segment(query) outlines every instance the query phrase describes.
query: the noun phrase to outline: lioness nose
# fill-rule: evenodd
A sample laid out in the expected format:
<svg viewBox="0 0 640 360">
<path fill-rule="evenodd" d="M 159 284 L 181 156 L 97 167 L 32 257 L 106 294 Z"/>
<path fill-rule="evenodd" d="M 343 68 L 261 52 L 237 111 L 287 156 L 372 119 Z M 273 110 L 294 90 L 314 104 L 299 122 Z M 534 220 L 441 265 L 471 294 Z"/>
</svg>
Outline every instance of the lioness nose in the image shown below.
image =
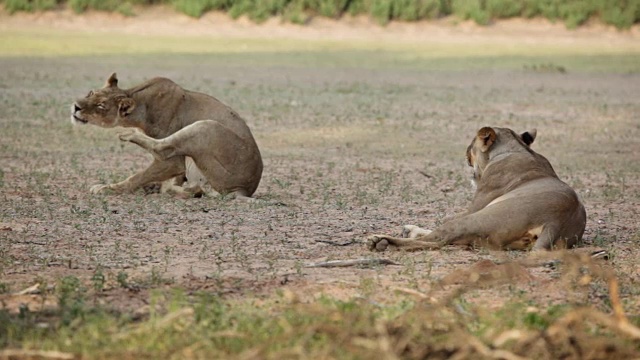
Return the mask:
<svg viewBox="0 0 640 360">
<path fill-rule="evenodd" d="M 81 110 L 81 109 L 76 102 L 75 104 L 74 102 L 74 113 L 80 110 Z"/>
</svg>

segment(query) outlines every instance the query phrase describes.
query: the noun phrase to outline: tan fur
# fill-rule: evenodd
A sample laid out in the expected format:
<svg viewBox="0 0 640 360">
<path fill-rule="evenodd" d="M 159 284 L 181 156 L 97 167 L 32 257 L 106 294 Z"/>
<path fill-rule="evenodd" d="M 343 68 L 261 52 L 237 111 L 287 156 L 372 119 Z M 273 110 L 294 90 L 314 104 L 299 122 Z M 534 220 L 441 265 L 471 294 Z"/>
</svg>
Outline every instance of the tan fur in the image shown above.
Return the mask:
<svg viewBox="0 0 640 360">
<path fill-rule="evenodd" d="M 370 235 L 368 245 L 371 250 L 384 251 L 389 245 L 408 250 L 419 250 L 438 249 L 448 245 L 458 245 L 509 250 L 571 248 L 581 240 L 586 225 L 586 212 L 575 191 L 559 179 L 548 160 L 529 147 L 536 137 L 535 130 L 518 135 L 510 129 L 485 127 L 479 130 L 467 150 L 467 161 L 474 169 L 474 179 L 477 186 L 475 195 L 468 211 L 429 233 L 412 225 L 405 226 L 402 239 L 385 235 Z"/>
<path fill-rule="evenodd" d="M 221 194 L 233 194 L 240 197 L 249 197 L 255 192 L 261 179 L 263 165 L 258 147 L 246 123 L 236 112 L 213 97 L 184 89 L 167 78 L 155 78 L 129 89 L 120 89 L 114 72 L 102 89 L 91 91 L 85 98 L 79 99 L 72 105 L 72 123 L 77 124 L 92 124 L 104 127 L 124 127 L 133 128 L 120 135 L 121 140 L 135 143 L 147 150 L 154 156 L 154 161 L 149 167 L 121 182 L 107 185 L 96 185 L 90 189 L 94 194 L 109 190 L 118 193 L 130 192 L 150 183 L 162 182 L 173 178 L 177 180 L 163 184 L 163 189 L 183 195 L 189 195 L 206 192 L 207 186 Z M 184 185 L 182 179 L 186 176 L 187 181 Z"/>
</svg>

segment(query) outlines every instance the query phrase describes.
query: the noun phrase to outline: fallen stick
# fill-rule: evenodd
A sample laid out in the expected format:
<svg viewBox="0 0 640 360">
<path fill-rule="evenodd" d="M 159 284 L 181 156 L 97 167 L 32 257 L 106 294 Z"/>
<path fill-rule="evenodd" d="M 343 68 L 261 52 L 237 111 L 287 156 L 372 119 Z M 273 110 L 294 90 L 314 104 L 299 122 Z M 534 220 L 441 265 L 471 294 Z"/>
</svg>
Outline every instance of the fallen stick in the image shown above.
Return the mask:
<svg viewBox="0 0 640 360">
<path fill-rule="evenodd" d="M 33 285 L 14 294 L 15 295 L 25 295 L 36 294 L 40 293 L 40 285 L 41 284 L 37 283 Z"/>
<path fill-rule="evenodd" d="M 320 243 L 324 243 L 336 246 L 346 246 L 351 245 L 356 243 L 356 241 L 355 240 L 351 240 L 344 242 L 338 242 L 330 240 L 315 240 L 315 241 Z"/>
<path fill-rule="evenodd" d="M 384 265 L 400 265 L 400 264 L 387 259 L 354 259 L 350 260 L 333 260 L 329 261 L 310 264 L 305 266 L 307 268 L 326 267 L 324 268 L 337 267 L 365 266 Z"/>
</svg>

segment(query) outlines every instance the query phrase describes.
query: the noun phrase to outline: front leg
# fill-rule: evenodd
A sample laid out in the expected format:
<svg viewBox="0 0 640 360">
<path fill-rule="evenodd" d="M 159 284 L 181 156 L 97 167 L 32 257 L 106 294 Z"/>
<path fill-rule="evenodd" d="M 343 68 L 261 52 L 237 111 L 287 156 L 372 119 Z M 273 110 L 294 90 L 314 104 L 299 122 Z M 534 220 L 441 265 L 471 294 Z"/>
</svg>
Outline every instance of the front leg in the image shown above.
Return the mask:
<svg viewBox="0 0 640 360">
<path fill-rule="evenodd" d="M 91 193 L 97 194 L 110 191 L 116 193 L 125 193 L 132 192 L 145 185 L 154 182 L 161 182 L 181 174 L 185 173 L 185 161 L 183 156 L 177 156 L 163 161 L 158 160 L 154 160 L 151 165 L 144 170 L 131 176 L 125 180 L 119 183 L 104 185 L 95 185 L 91 187 Z"/>
<path fill-rule="evenodd" d="M 390 245 L 406 251 L 433 250 L 439 249 L 446 245 L 446 242 L 440 241 L 425 241 L 421 240 L 421 237 L 415 238 L 401 238 L 385 235 L 373 235 L 368 237 L 368 248 L 373 251 L 384 251 Z"/>
</svg>

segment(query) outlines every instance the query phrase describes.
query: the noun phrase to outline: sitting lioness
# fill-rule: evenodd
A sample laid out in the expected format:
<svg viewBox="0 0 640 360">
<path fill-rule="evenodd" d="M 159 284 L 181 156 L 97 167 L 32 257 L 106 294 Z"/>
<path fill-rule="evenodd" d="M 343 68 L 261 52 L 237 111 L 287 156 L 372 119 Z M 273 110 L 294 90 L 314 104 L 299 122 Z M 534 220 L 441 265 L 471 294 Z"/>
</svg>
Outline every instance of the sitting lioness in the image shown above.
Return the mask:
<svg viewBox="0 0 640 360">
<path fill-rule="evenodd" d="M 79 99 L 72 105 L 72 123 L 77 124 L 89 123 L 103 127 L 127 127 L 134 128 L 120 135 L 120 140 L 134 142 L 151 153 L 155 159 L 148 168 L 119 183 L 93 186 L 90 191 L 97 194 L 108 190 L 117 193 L 131 192 L 145 185 L 175 178 L 175 185 L 163 186 L 163 191 L 174 191 L 182 195 L 202 193 L 207 186 L 220 193 L 246 198 L 250 197 L 258 187 L 263 169 L 261 154 L 249 128 L 245 122 L 236 112 L 213 97 L 184 89 L 167 78 L 155 78 L 128 89 L 120 89 L 115 72 L 109 77 L 105 86 L 101 89 L 89 92 L 85 98 Z M 185 177 L 188 183 L 182 186 Z"/>
<path fill-rule="evenodd" d="M 371 250 L 383 251 L 390 245 L 407 250 L 420 250 L 439 249 L 447 245 L 455 245 L 510 250 L 571 248 L 581 240 L 585 228 L 586 213 L 582 203 L 573 189 L 559 179 L 547 159 L 530 148 L 536 136 L 535 130 L 517 134 L 510 129 L 483 127 L 477 134 L 467 149 L 468 164 L 474 168 L 475 196 L 467 212 L 447 222 L 432 232 L 410 225 L 404 227 L 403 238 L 381 235 L 370 235 L 368 245 Z"/>
</svg>

